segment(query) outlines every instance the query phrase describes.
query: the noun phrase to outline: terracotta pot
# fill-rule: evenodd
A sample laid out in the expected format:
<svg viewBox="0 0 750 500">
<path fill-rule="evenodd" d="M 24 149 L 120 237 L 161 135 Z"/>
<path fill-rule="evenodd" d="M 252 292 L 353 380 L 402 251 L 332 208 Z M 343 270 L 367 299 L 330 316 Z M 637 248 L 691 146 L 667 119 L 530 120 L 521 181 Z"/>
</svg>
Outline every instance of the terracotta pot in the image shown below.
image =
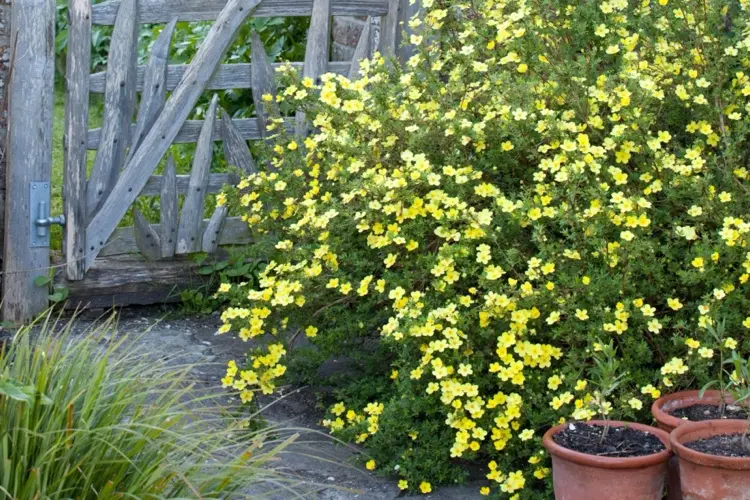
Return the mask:
<svg viewBox="0 0 750 500">
<path fill-rule="evenodd" d="M 663 492 L 668 460 L 672 454 L 668 434 L 662 430 L 642 424 L 613 421 L 589 421 L 593 425 L 610 425 L 614 427 L 626 426 L 652 434 L 659 438 L 667 448 L 661 452 L 647 456 L 624 458 L 603 457 L 585 454 L 565 448 L 555 443 L 552 437 L 566 428 L 570 423 L 560 424 L 546 432 L 543 439 L 544 446 L 549 451 L 552 458 L 552 468 L 555 496 L 556 500 L 573 500 L 596 499 L 619 500 L 661 500 Z"/>
<path fill-rule="evenodd" d="M 694 390 L 692 391 L 683 391 L 666 395 L 654 401 L 651 407 L 651 412 L 659 428 L 669 432 L 689 421 L 672 416 L 668 413 L 677 409 L 691 406 L 697 404 L 709 404 L 718 406 L 721 402 L 720 390 L 707 390 L 700 398 L 700 391 Z M 674 455 L 669 462 L 669 469 L 667 477 L 667 500 L 679 500 L 683 498 L 681 487 L 679 460 Z M 724 397 L 728 403 L 733 401 L 728 395 Z"/>
<path fill-rule="evenodd" d="M 692 391 L 683 391 L 666 395 L 654 401 L 651 407 L 651 412 L 659 428 L 671 433 L 676 428 L 689 421 L 672 416 L 668 413 L 680 408 L 684 408 L 697 404 L 719 405 L 721 401 L 720 391 L 716 390 L 711 390 L 705 391 L 702 398 L 699 397 L 701 391 L 696 390 Z M 726 396 L 727 403 L 732 401 L 730 397 Z"/>
<path fill-rule="evenodd" d="M 715 456 L 688 449 L 684 444 L 700 439 L 723 434 L 735 434 L 745 432 L 749 422 L 741 420 L 710 420 L 699 422 L 691 422 L 680 426 L 671 433 L 670 437 L 673 448 L 679 459 L 682 492 L 684 500 L 750 500 L 750 458 L 738 458 Z"/>
</svg>

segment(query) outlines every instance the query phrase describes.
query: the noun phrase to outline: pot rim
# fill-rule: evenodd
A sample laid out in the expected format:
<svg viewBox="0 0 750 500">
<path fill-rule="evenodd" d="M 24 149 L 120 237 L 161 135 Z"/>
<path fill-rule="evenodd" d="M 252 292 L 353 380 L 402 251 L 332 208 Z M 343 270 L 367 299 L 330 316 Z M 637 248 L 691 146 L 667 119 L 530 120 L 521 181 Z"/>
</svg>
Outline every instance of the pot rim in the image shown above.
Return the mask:
<svg viewBox="0 0 750 500">
<path fill-rule="evenodd" d="M 645 468 L 667 462 L 672 453 L 671 446 L 668 433 L 660 429 L 648 425 L 631 422 L 617 421 L 592 420 L 585 422 L 569 421 L 551 428 L 544 434 L 543 443 L 550 454 L 571 462 L 582 465 L 604 469 L 634 469 Z M 607 425 L 614 427 L 628 427 L 655 435 L 665 445 L 665 450 L 650 455 L 635 457 L 604 457 L 582 453 L 564 447 L 556 443 L 552 437 L 563 430 L 571 423 L 579 423 L 602 426 Z"/>
<path fill-rule="evenodd" d="M 734 470 L 750 470 L 750 457 L 726 457 L 704 453 L 686 447 L 683 443 L 702 438 L 693 436 L 692 434 L 699 433 L 707 428 L 712 428 L 711 436 L 739 433 L 746 429 L 750 423 L 746 420 L 733 420 L 709 420 L 697 422 L 688 422 L 676 428 L 670 435 L 673 452 L 681 459 L 699 465 L 715 468 Z"/>
<path fill-rule="evenodd" d="M 717 403 L 720 399 L 720 391 L 716 390 L 706 390 L 701 399 L 699 390 L 688 390 L 668 394 L 659 398 L 652 403 L 651 410 L 652 415 L 657 422 L 673 429 L 692 421 L 677 418 L 671 415 L 663 409 L 666 405 L 672 403 L 673 405 L 670 409 L 682 408 L 696 404 L 708 404 Z M 727 394 L 728 401 L 732 400 Z"/>
</svg>

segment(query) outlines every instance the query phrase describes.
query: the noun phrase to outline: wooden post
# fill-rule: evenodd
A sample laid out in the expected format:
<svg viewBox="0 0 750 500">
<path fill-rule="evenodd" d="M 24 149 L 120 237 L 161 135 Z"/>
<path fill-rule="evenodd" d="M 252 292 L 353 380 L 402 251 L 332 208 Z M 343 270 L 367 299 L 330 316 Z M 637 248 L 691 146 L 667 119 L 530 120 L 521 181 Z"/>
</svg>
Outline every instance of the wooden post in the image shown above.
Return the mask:
<svg viewBox="0 0 750 500">
<path fill-rule="evenodd" d="M 5 320 L 19 322 L 30 319 L 48 306 L 48 291 L 46 287 L 37 287 L 34 282 L 38 276 L 46 276 L 49 272 L 49 248 L 30 248 L 31 215 L 36 208 L 30 206 L 30 182 L 49 182 L 51 173 L 55 34 L 55 0 L 25 0 L 13 2 L 11 13 L 11 73 L 9 85 L 9 113 L 6 221 L 2 312 Z"/>
</svg>

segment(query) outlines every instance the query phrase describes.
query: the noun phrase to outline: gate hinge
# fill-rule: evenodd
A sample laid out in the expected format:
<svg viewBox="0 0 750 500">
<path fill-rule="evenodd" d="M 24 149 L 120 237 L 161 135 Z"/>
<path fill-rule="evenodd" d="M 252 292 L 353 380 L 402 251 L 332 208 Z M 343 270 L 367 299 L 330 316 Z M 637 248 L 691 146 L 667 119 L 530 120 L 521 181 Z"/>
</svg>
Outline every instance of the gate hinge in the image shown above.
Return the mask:
<svg viewBox="0 0 750 500">
<path fill-rule="evenodd" d="M 65 219 L 64 215 L 50 217 L 50 182 L 31 182 L 30 187 L 30 248 L 50 247 L 50 232 L 49 228 L 53 225 L 65 226 Z"/>
</svg>

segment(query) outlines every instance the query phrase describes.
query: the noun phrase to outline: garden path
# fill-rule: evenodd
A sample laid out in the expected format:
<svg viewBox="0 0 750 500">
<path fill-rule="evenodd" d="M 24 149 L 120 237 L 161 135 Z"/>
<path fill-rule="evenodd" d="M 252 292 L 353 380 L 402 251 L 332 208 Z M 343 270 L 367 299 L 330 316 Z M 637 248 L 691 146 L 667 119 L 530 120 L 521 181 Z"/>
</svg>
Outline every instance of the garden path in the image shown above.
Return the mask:
<svg viewBox="0 0 750 500">
<path fill-rule="evenodd" d="M 284 500 L 291 498 L 330 500 L 389 500 L 409 497 L 400 492 L 394 479 L 381 478 L 353 465 L 351 458 L 359 450 L 333 441 L 319 424 L 323 413 L 317 400 L 315 388 L 288 389 L 281 399 L 266 398 L 260 402 L 265 408 L 262 415 L 269 424 L 300 433 L 300 438 L 281 456 L 281 465 L 273 466 L 300 480 L 295 490 L 301 491 L 298 497 L 289 493 L 271 495 L 272 499 Z M 216 336 L 215 332 L 220 324 L 218 315 L 203 317 L 186 317 L 175 310 L 156 307 L 124 309 L 120 314 L 117 333 L 139 337 L 143 349 L 163 359 L 179 359 L 180 363 L 200 365 L 195 370 L 194 377 L 206 387 L 216 387 L 225 371 L 226 363 L 232 359 L 241 360 L 251 346 L 229 335 Z M 418 496 L 426 500 L 477 500 L 483 497 L 478 494 L 479 485 L 472 485 L 440 488 L 430 495 Z M 99 313 L 84 313 L 77 318 L 73 332 L 83 332 L 95 322 Z M 247 493 L 258 493 L 264 498 L 268 498 L 268 491 L 251 491 Z"/>
</svg>

